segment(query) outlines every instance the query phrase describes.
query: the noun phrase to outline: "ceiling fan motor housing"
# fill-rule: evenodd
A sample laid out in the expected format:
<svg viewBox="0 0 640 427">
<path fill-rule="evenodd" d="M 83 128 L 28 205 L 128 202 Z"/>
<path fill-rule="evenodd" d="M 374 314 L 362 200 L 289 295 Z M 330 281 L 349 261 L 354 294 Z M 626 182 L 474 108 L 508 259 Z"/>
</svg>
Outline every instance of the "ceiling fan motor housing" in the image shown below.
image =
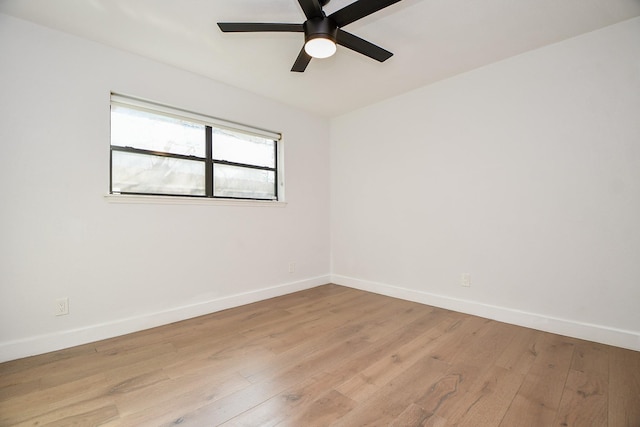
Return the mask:
<svg viewBox="0 0 640 427">
<path fill-rule="evenodd" d="M 322 18 L 318 17 L 316 18 L 308 19 L 303 25 L 305 37 L 305 42 L 317 38 L 322 38 L 329 39 L 335 43 L 336 41 L 337 32 L 338 28 L 335 22 L 331 19 L 327 17 Z"/>
</svg>

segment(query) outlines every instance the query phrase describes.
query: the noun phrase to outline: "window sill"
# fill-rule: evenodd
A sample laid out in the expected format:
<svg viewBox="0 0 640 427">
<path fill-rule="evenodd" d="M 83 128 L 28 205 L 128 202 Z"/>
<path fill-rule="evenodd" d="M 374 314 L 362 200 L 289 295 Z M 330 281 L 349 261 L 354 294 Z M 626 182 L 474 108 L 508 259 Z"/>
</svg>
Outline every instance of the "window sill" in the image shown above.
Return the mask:
<svg viewBox="0 0 640 427">
<path fill-rule="evenodd" d="M 220 199 L 193 197 L 170 196 L 138 195 L 106 194 L 104 197 L 107 202 L 112 203 L 137 204 L 156 204 L 179 205 L 207 205 L 257 207 L 272 207 L 281 208 L 286 207 L 287 203 L 282 201 L 227 199 Z"/>
</svg>

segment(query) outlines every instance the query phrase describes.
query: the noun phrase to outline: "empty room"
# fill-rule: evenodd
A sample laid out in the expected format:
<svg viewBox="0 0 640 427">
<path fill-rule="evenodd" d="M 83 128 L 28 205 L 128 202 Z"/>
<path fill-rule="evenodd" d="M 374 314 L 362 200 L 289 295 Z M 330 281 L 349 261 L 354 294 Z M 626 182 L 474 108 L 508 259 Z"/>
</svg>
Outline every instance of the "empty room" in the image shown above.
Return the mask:
<svg viewBox="0 0 640 427">
<path fill-rule="evenodd" d="M 0 426 L 551 426 L 640 427 L 640 0 L 525 0 L 519 1 L 401 0 L 0 0 L 0 181 L 4 184 L 0 212 Z"/>
</svg>

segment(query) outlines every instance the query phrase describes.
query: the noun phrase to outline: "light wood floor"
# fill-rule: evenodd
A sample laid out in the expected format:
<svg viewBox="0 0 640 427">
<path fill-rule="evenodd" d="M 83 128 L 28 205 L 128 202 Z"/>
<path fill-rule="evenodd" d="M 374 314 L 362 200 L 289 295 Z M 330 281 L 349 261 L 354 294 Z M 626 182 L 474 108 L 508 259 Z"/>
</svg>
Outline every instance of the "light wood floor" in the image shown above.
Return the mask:
<svg viewBox="0 0 640 427">
<path fill-rule="evenodd" d="M 325 286 L 142 332 L 48 354 L 0 364 L 0 426 L 169 426 L 331 426 L 534 426 L 640 426 L 640 353 L 537 331 L 333 285 Z"/>
</svg>

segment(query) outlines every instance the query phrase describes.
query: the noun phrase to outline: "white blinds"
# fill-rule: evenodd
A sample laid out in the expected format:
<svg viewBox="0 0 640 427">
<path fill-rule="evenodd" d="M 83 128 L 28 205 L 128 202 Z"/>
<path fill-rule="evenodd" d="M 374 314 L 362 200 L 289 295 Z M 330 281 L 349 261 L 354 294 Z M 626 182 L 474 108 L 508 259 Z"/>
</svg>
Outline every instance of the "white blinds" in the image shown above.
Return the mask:
<svg viewBox="0 0 640 427">
<path fill-rule="evenodd" d="M 238 131 L 253 135 L 278 141 L 281 140 L 282 135 L 280 133 L 257 128 L 216 118 L 201 114 L 192 112 L 129 96 L 111 93 L 111 105 L 114 105 L 141 110 L 153 113 L 161 113 L 179 119 L 219 128 Z"/>
</svg>

